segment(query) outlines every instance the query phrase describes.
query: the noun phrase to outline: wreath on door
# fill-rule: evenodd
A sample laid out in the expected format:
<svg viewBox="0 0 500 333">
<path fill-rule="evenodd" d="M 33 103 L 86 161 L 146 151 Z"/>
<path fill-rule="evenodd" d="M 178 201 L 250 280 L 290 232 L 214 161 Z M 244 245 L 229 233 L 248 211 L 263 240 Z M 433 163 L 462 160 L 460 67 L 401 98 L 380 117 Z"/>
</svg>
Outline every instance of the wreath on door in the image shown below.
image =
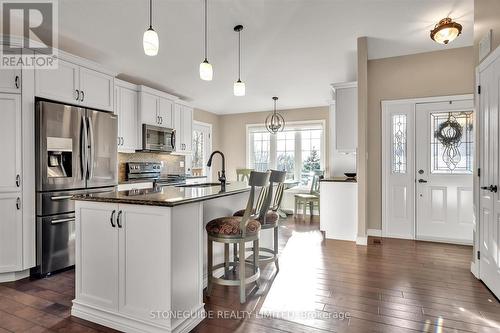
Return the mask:
<svg viewBox="0 0 500 333">
<path fill-rule="evenodd" d="M 461 156 L 459 148 L 462 138 L 463 130 L 462 126 L 450 112 L 448 118 L 448 119 L 440 124 L 434 134 L 436 138 L 444 147 L 442 158 L 449 170 L 453 171 L 460 162 L 461 160 Z"/>
</svg>

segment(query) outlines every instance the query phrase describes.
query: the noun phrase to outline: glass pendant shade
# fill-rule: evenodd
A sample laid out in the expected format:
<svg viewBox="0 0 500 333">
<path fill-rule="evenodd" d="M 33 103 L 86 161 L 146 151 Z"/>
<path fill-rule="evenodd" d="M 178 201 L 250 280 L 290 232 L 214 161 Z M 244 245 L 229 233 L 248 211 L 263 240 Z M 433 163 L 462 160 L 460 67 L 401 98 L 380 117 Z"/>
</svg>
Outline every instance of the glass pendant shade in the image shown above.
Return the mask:
<svg viewBox="0 0 500 333">
<path fill-rule="evenodd" d="M 149 56 L 155 56 L 158 54 L 159 46 L 159 41 L 158 34 L 150 27 L 149 29 L 144 32 L 143 39 L 143 46 L 145 54 Z"/>
<path fill-rule="evenodd" d="M 246 91 L 245 90 L 245 83 L 240 80 L 239 80 L 234 83 L 233 92 L 234 92 L 234 96 L 245 96 Z"/>
<path fill-rule="evenodd" d="M 211 81 L 213 78 L 213 69 L 211 64 L 206 59 L 201 63 L 200 64 L 199 68 L 200 78 L 203 80 L 207 81 Z"/>
<path fill-rule="evenodd" d="M 430 38 L 438 43 L 445 45 L 457 38 L 461 34 L 462 30 L 462 26 L 458 23 L 454 22 L 449 18 L 445 18 L 440 21 L 431 32 Z"/>
</svg>

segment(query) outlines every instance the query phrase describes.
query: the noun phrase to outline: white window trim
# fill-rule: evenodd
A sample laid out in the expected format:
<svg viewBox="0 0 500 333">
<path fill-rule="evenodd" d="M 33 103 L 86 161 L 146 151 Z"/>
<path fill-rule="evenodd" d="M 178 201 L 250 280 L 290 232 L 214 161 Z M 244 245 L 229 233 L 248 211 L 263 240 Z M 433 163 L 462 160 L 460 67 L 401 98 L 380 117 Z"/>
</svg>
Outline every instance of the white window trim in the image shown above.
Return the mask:
<svg viewBox="0 0 500 333">
<path fill-rule="evenodd" d="M 293 127 L 294 126 L 301 126 L 310 124 L 321 125 L 322 129 L 321 142 L 320 161 L 321 169 L 326 171 L 326 163 L 327 159 L 325 154 L 326 150 L 326 120 L 322 119 L 317 120 L 297 121 L 290 122 L 286 122 L 285 131 L 287 126 Z M 249 147 L 250 133 L 251 128 L 261 128 L 265 129 L 265 123 L 254 123 L 252 124 L 246 124 L 246 143 L 245 147 L 246 151 L 246 160 L 245 164 L 247 168 L 251 168 L 250 145 Z M 270 159 L 270 168 L 275 169 L 276 167 L 276 156 L 273 154 L 271 154 Z M 276 151 L 276 140 L 271 140 L 270 145 L 270 152 Z M 296 151 L 301 149 L 301 142 L 299 139 L 299 144 L 295 146 Z M 302 163 L 300 160 L 300 166 Z"/>
</svg>

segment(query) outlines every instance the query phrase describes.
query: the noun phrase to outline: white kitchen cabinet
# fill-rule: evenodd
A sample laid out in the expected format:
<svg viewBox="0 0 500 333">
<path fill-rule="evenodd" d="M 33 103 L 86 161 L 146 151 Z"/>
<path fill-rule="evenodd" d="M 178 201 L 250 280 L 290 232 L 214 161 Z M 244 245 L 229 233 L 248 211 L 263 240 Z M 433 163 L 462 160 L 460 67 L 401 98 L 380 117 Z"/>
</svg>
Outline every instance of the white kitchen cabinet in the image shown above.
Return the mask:
<svg viewBox="0 0 500 333">
<path fill-rule="evenodd" d="M 134 152 L 137 148 L 137 128 L 138 124 L 137 120 L 138 98 L 138 94 L 136 89 L 134 89 L 134 85 L 121 81 L 117 81 L 115 88 L 115 113 L 118 117 L 118 134 L 117 143 L 119 152 L 130 153 Z"/>
<path fill-rule="evenodd" d="M 158 109 L 158 114 L 160 121 L 160 126 L 170 128 L 172 128 L 173 116 L 173 112 L 174 102 L 168 99 L 161 97 L 159 98 Z"/>
<path fill-rule="evenodd" d="M 2 172 L 0 172 L 0 193 L 21 191 L 22 162 L 22 149 L 21 122 L 22 118 L 21 111 L 21 96 L 18 94 L 8 94 L 0 93 L 0 156 L 7 162 L 2 164 Z"/>
<path fill-rule="evenodd" d="M 21 202 L 22 204 L 21 192 L 16 193 L 0 193 L 0 210 L 1 214 L 0 223 L 0 273 L 11 272 L 22 270 L 23 244 L 22 209 Z"/>
<path fill-rule="evenodd" d="M 176 130 L 176 136 L 177 140 L 176 147 L 176 153 L 188 154 L 192 152 L 192 134 L 193 112 L 193 108 L 189 106 L 182 104 L 175 104 L 174 121 L 173 123 Z"/>
<path fill-rule="evenodd" d="M 2 68 L 0 71 L 0 92 L 7 93 L 16 93 L 21 94 L 21 68 Z M 0 49 L 7 56 L 12 53 L 1 49 L 1 46 Z"/>
<path fill-rule="evenodd" d="M 76 297 L 81 301 L 90 303 L 107 310 L 117 310 L 118 306 L 118 233 L 113 217 L 116 217 L 118 210 L 118 204 L 104 204 L 88 203 L 77 207 L 76 212 L 76 220 L 82 223 L 76 223 L 77 232 L 76 263 Z M 115 225 L 114 228 L 111 222 Z"/>
<path fill-rule="evenodd" d="M 171 309 L 171 277 L 170 209 L 161 207 L 141 206 L 107 203 L 85 202 L 77 202 L 76 217 L 77 238 L 76 259 L 76 303 L 85 303 L 129 317 L 147 321 L 151 319 L 151 309 L 158 309 L 164 311 Z"/>
<path fill-rule="evenodd" d="M 78 65 L 59 59 L 58 62 L 58 67 L 54 69 L 43 69 L 37 68 L 35 71 L 35 92 L 36 96 L 45 98 L 61 102 L 75 104 L 80 104 L 79 85 L 78 75 L 79 69 Z"/>
<path fill-rule="evenodd" d="M 357 82 L 352 83 L 345 83 L 332 85 L 335 97 L 335 147 L 337 151 L 345 153 L 356 152 L 357 148 Z"/>
<path fill-rule="evenodd" d="M 170 268 L 171 252 L 170 233 L 171 224 L 169 218 L 165 216 L 166 210 L 156 207 L 128 205 L 119 205 L 120 221 L 121 228 L 118 228 L 119 240 L 118 254 L 119 258 L 119 312 L 126 315 L 142 320 L 149 320 L 151 316 L 151 309 L 171 309 L 171 275 Z"/>
<path fill-rule="evenodd" d="M 114 78 L 109 75 L 83 67 L 80 67 L 79 72 L 79 80 L 80 100 L 82 105 L 92 108 L 113 111 Z"/>
<path fill-rule="evenodd" d="M 159 99 L 157 96 L 144 92 L 140 92 L 139 97 L 139 113 L 140 125 L 145 124 L 157 126 L 159 125 L 158 112 L 157 114 Z"/>
<path fill-rule="evenodd" d="M 35 71 L 35 92 L 36 96 L 45 98 L 60 102 L 68 103 L 80 106 L 110 111 L 113 111 L 114 78 L 110 75 L 71 63 L 62 59 L 58 59 L 58 68 L 50 69 L 37 68 Z"/>
</svg>

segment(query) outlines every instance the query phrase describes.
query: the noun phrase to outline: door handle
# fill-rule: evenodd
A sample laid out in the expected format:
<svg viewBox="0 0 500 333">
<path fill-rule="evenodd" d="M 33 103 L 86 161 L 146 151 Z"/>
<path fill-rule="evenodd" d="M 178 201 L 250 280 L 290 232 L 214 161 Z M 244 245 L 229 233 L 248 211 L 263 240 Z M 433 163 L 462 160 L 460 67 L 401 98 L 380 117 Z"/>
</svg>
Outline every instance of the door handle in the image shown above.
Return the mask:
<svg viewBox="0 0 500 333">
<path fill-rule="evenodd" d="M 122 211 L 121 209 L 118 213 L 117 218 L 117 224 L 119 228 L 122 228 L 121 219 Z"/>
<path fill-rule="evenodd" d="M 498 189 L 497 185 L 491 185 L 489 186 L 484 186 L 480 188 L 483 190 L 487 190 L 493 193 L 497 193 Z"/>
<path fill-rule="evenodd" d="M 419 179 L 418 182 L 421 183 L 426 183 L 429 182 L 423 179 Z"/>
<path fill-rule="evenodd" d="M 78 101 L 80 98 L 80 93 L 78 89 L 75 90 L 76 94 L 76 100 Z"/>
<path fill-rule="evenodd" d="M 116 211 L 117 210 L 113 210 L 110 217 L 110 221 L 111 225 L 113 228 L 117 226 L 115 224 L 114 222 L 114 218 Z"/>
<path fill-rule="evenodd" d="M 63 219 L 56 219 L 51 221 L 51 224 L 65 223 L 68 222 L 75 222 L 75 218 L 67 218 Z"/>
<path fill-rule="evenodd" d="M 67 200 L 72 198 L 72 196 L 71 196 L 53 196 L 50 198 L 52 201 Z"/>
<path fill-rule="evenodd" d="M 21 199 L 18 197 L 17 196 L 16 202 L 16 206 L 17 210 L 20 210 L 21 208 Z"/>
<path fill-rule="evenodd" d="M 79 101 L 83 102 L 84 101 L 84 97 L 85 97 L 84 91 L 81 91 L 81 100 Z"/>
<path fill-rule="evenodd" d="M 80 157 L 81 166 L 82 180 L 85 180 L 87 177 L 88 164 L 87 160 L 88 156 L 87 157 L 88 136 L 88 132 L 87 121 L 85 116 L 82 116 L 82 127 L 80 137 L 81 142 L 80 145 L 81 152 L 80 153 L 81 159 Z"/>
<path fill-rule="evenodd" d="M 20 174 L 16 175 L 16 186 L 19 187 L 20 187 L 21 181 L 20 175 L 18 175 Z"/>
<path fill-rule="evenodd" d="M 96 148 L 94 145 L 94 136 L 93 123 L 91 117 L 87 117 L 88 119 L 89 139 L 89 143 L 90 149 L 88 164 L 89 162 L 88 171 L 88 178 L 89 180 L 93 178 L 94 176 L 94 170 L 95 152 Z"/>
<path fill-rule="evenodd" d="M 16 75 L 15 80 L 15 85 L 16 89 L 19 89 L 19 77 L 20 76 Z"/>
</svg>

